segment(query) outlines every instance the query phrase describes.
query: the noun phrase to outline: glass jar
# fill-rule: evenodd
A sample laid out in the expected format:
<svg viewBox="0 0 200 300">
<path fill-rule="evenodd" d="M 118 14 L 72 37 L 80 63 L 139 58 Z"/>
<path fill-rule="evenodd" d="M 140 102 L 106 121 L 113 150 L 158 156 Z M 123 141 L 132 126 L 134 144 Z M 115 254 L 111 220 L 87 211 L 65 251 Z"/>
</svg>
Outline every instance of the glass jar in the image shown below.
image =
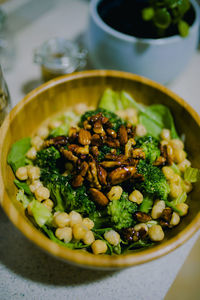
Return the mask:
<svg viewBox="0 0 200 300">
<path fill-rule="evenodd" d="M 1 125 L 5 117 L 8 113 L 9 112 L 11 103 L 10 102 L 10 97 L 7 85 L 5 80 L 0 65 L 0 125 Z"/>
<path fill-rule="evenodd" d="M 81 70 L 85 67 L 86 63 L 87 51 L 84 49 L 80 49 L 78 45 L 73 42 L 60 37 L 56 37 L 49 40 L 43 43 L 40 47 L 35 50 L 34 57 L 34 62 L 40 65 L 43 78 L 46 81 L 53 78 L 64 74 L 68 74 L 76 71 Z"/>
</svg>

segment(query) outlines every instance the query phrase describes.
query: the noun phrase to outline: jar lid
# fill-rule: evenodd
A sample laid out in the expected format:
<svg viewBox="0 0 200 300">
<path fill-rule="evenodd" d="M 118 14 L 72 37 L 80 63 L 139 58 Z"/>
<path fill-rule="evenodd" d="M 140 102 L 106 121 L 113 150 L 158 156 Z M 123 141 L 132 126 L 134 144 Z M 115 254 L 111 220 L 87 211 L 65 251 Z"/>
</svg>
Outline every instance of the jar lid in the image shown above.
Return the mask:
<svg viewBox="0 0 200 300">
<path fill-rule="evenodd" d="M 56 37 L 48 40 L 43 43 L 40 47 L 35 50 L 34 55 L 34 62 L 44 66 L 48 69 L 53 71 L 55 73 L 64 73 L 62 74 L 71 73 L 82 68 L 86 65 L 87 50 L 81 49 L 76 43 L 65 39 L 60 37 Z"/>
</svg>

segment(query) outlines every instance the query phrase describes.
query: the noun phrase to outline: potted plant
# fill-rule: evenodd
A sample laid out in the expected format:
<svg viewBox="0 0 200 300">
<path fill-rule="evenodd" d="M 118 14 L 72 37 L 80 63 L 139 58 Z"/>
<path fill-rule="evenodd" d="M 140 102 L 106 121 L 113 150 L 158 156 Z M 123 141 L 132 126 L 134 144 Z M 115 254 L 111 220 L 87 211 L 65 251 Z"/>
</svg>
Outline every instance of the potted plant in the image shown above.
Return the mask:
<svg viewBox="0 0 200 300">
<path fill-rule="evenodd" d="M 99 68 L 116 69 L 128 71 L 151 78 L 162 83 L 167 83 L 177 76 L 184 68 L 193 54 L 196 48 L 198 39 L 199 19 L 199 7 L 195 0 L 92 0 L 90 7 L 90 18 L 88 34 L 89 51 L 91 59 L 95 67 Z"/>
</svg>

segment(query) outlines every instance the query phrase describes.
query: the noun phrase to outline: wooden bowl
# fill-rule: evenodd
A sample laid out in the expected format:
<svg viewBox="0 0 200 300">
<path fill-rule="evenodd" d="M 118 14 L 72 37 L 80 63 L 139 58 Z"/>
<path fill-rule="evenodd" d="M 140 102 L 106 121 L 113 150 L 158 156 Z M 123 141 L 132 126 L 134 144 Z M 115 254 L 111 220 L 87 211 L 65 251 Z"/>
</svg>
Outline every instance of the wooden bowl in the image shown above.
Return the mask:
<svg viewBox="0 0 200 300">
<path fill-rule="evenodd" d="M 87 267 L 106 269 L 114 269 L 131 266 L 147 262 L 166 254 L 181 245 L 193 235 L 200 227 L 200 215 L 199 211 L 200 205 L 199 197 L 200 191 L 200 185 L 196 185 L 193 191 L 188 198 L 188 202 L 190 209 L 189 214 L 183 218 L 181 223 L 167 234 L 163 242 L 151 248 L 124 255 L 115 256 L 101 255 L 95 255 L 78 250 L 73 250 L 67 249 L 53 242 L 35 228 L 25 215 L 22 205 L 16 199 L 16 188 L 13 182 L 14 176 L 10 167 L 7 163 L 7 154 L 12 144 L 19 139 L 31 135 L 44 120 L 52 116 L 56 113 L 65 111 L 71 106 L 79 102 L 84 102 L 90 105 L 97 103 L 105 88 L 110 87 L 116 90 L 125 90 L 131 94 L 139 102 L 146 104 L 160 103 L 168 106 L 171 110 L 174 116 L 177 129 L 179 133 L 186 133 L 186 150 L 193 166 L 200 168 L 200 117 L 186 102 L 166 88 L 148 79 L 132 74 L 116 71 L 99 71 L 88 71 L 60 77 L 48 82 L 29 93 L 10 113 L 5 120 L 0 131 L 0 151 L 1 155 L 0 162 L 0 200 L 3 208 L 10 219 L 22 233 L 41 248 L 53 255 L 68 262 Z"/>
</svg>

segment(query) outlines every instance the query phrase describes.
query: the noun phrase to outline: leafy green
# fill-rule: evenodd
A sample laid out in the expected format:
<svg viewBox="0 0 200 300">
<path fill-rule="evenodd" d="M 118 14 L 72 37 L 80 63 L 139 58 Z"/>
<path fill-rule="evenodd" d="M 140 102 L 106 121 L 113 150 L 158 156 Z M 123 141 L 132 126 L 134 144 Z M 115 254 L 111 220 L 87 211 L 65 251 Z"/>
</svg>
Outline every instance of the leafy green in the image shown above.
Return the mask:
<svg viewBox="0 0 200 300">
<path fill-rule="evenodd" d="M 118 200 L 114 200 L 109 203 L 107 207 L 107 211 L 111 218 L 111 221 L 116 229 L 120 229 L 129 227 L 133 225 L 134 223 L 133 217 L 133 213 L 137 210 L 137 204 L 132 202 L 128 200 L 128 194 L 124 192 L 123 191 L 121 198 Z"/>
<path fill-rule="evenodd" d="M 160 155 L 159 143 L 157 139 L 156 139 L 151 136 L 146 136 L 138 139 L 136 144 L 136 148 L 141 148 L 144 150 L 145 154 L 145 158 L 148 162 L 153 163 Z"/>
<path fill-rule="evenodd" d="M 187 193 L 185 192 L 183 192 L 180 196 L 175 199 L 169 202 L 173 205 L 176 205 L 180 203 L 184 203 L 186 201 L 187 197 Z"/>
<path fill-rule="evenodd" d="M 28 137 L 27 137 L 19 140 L 13 144 L 8 155 L 7 160 L 8 163 L 12 168 L 14 172 L 15 173 L 18 168 L 26 165 L 26 156 L 25 156 L 27 152 L 31 146 L 31 139 Z"/>
<path fill-rule="evenodd" d="M 34 200 L 31 201 L 30 206 L 31 204 L 30 208 L 34 218 L 37 224 L 41 227 L 45 224 L 51 220 L 52 216 L 51 212 L 49 211 L 47 207 L 46 207 L 41 203 L 34 199 Z"/>
<path fill-rule="evenodd" d="M 14 182 L 16 186 L 20 189 L 24 190 L 25 194 L 29 195 L 30 196 L 34 195 L 31 193 L 33 192 L 31 192 L 29 187 L 27 183 L 19 181 L 20 180 L 15 179 Z"/>
<path fill-rule="evenodd" d="M 111 226 L 112 226 L 111 222 L 110 217 L 107 213 L 107 209 L 104 210 L 99 211 L 97 210 L 93 212 L 93 213 L 89 215 L 89 217 L 94 223 L 94 230 L 98 229 L 99 230 L 103 230 L 103 234 L 105 230 Z"/>
<path fill-rule="evenodd" d="M 28 204 L 29 206 L 30 200 L 28 197 L 28 196 L 25 195 L 24 189 L 19 189 L 16 196 L 17 201 L 21 202 L 22 203 L 24 208 L 27 208 Z"/>
<path fill-rule="evenodd" d="M 148 240 L 140 240 L 142 239 L 138 240 L 138 241 L 131 244 L 127 247 L 125 248 L 124 252 L 131 250 L 133 250 L 141 248 L 146 248 L 154 245 L 156 243 L 151 242 Z"/>
<path fill-rule="evenodd" d="M 150 164 L 146 161 L 140 160 L 139 164 L 137 166 L 138 173 L 143 175 L 144 177 L 144 181 L 136 183 L 136 187 L 140 190 L 141 190 L 150 195 L 152 195 L 152 197 L 157 197 L 160 199 L 166 200 L 170 191 L 170 189 L 165 177 L 161 170 L 157 167 Z"/>
<path fill-rule="evenodd" d="M 153 205 L 153 201 L 154 202 L 152 197 L 148 196 L 145 196 L 139 208 L 139 211 L 146 213 L 148 213 L 151 209 Z"/>
<path fill-rule="evenodd" d="M 64 135 L 65 136 L 67 135 L 71 126 L 71 124 L 76 122 L 78 123 L 80 118 L 79 117 L 78 115 L 71 111 L 70 111 L 63 115 L 61 120 L 63 123 L 59 126 L 54 129 L 50 132 L 49 137 L 55 137 Z M 59 118 L 58 119 L 59 121 Z"/>
<path fill-rule="evenodd" d="M 178 29 L 181 36 L 184 37 L 188 36 L 189 32 L 189 27 L 188 23 L 184 22 L 186 21 L 180 20 L 178 24 Z"/>
<path fill-rule="evenodd" d="M 146 128 L 149 135 L 151 135 L 156 138 L 159 138 L 162 129 L 166 128 L 170 129 L 172 138 L 179 138 L 177 133 L 175 127 L 174 121 L 170 111 L 166 106 L 160 104 L 156 104 L 148 106 L 145 106 L 141 104 L 136 102 L 127 92 L 123 91 L 121 92 L 123 99 L 126 99 L 129 104 L 129 107 L 133 107 L 139 111 L 139 119 L 140 123 L 144 125 Z"/>
<path fill-rule="evenodd" d="M 200 179 L 200 169 L 196 168 L 189 167 L 185 170 L 184 175 L 184 179 L 189 182 L 193 183 L 199 181 Z"/>
<path fill-rule="evenodd" d="M 170 166 L 171 168 L 176 174 L 181 175 L 181 172 L 177 165 L 174 163 Z"/>
</svg>

